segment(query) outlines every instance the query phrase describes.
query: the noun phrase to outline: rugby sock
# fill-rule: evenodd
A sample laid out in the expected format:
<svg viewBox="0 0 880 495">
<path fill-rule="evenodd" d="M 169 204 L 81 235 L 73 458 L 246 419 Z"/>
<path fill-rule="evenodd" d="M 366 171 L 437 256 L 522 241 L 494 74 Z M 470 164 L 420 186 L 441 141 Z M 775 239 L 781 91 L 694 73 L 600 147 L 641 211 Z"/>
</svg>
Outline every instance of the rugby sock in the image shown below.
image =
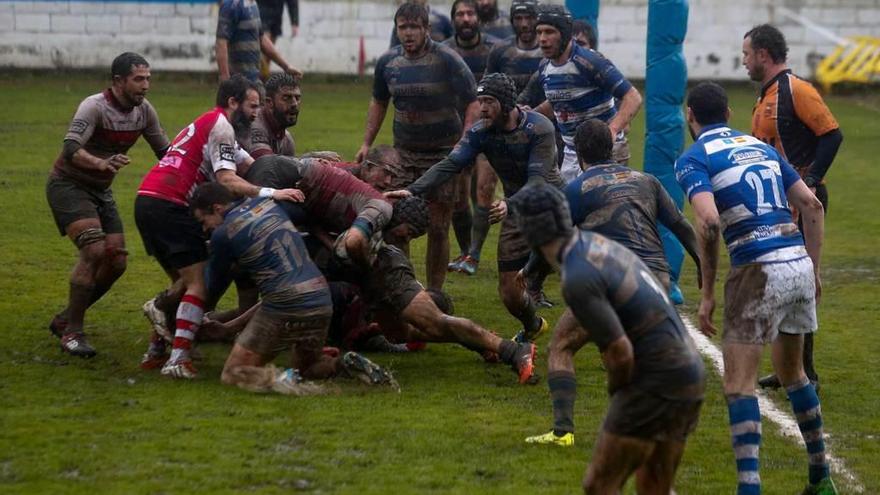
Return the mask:
<svg viewBox="0 0 880 495">
<path fill-rule="evenodd" d="M 735 454 L 738 476 L 737 495 L 759 495 L 761 491 L 761 485 L 759 473 L 759 449 L 761 441 L 761 418 L 757 396 L 729 395 L 727 397 L 733 449 Z"/>
<path fill-rule="evenodd" d="M 85 311 L 88 308 L 92 293 L 94 289 L 94 285 L 88 285 L 70 282 L 68 310 L 68 323 L 64 333 L 83 332 L 83 323 Z"/>
<path fill-rule="evenodd" d="M 814 387 L 806 377 L 802 382 L 791 386 L 786 389 L 794 413 L 804 440 L 809 457 L 809 480 L 810 484 L 816 484 L 830 475 L 829 465 L 826 458 L 820 402 Z"/>
<path fill-rule="evenodd" d="M 479 260 L 482 248 L 484 244 L 490 228 L 489 219 L 489 209 L 481 206 L 475 206 L 473 212 L 471 239 L 469 254 L 474 260 Z"/>
<path fill-rule="evenodd" d="M 541 326 L 542 320 L 537 316 L 534 302 L 527 292 L 523 290 L 523 307 L 519 313 L 512 316 L 516 317 L 522 324 L 526 335 L 532 335 L 539 331 Z"/>
<path fill-rule="evenodd" d="M 561 436 L 567 433 L 574 432 L 573 416 L 574 412 L 574 405 L 576 397 L 576 382 L 575 373 L 568 371 L 554 371 L 548 373 L 548 377 L 547 381 L 552 403 L 554 418 L 553 432 L 557 436 Z"/>
<path fill-rule="evenodd" d="M 189 353 L 197 330 L 201 322 L 204 312 L 204 302 L 199 298 L 190 294 L 185 294 L 178 308 L 176 318 L 176 329 L 173 344 L 172 354 L 169 361 L 173 362 L 189 357 Z"/>
<path fill-rule="evenodd" d="M 472 217 L 471 211 L 469 207 L 462 210 L 454 212 L 452 216 L 452 222 L 454 231 L 461 254 L 467 254 L 471 243 Z"/>
</svg>

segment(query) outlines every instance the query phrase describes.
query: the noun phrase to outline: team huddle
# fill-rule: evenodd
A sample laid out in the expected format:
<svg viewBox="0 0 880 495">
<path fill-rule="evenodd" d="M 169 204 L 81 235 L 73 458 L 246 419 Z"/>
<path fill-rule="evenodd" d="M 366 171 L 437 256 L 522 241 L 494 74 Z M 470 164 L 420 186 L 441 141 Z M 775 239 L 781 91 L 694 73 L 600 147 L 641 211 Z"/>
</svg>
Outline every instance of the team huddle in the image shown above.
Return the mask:
<svg viewBox="0 0 880 495">
<path fill-rule="evenodd" d="M 403 3 L 394 16 L 393 46 L 377 60 L 363 141 L 352 163 L 331 150 L 299 154 L 290 129 L 297 124 L 302 94 L 295 69 L 272 75 L 262 84 L 254 67 L 236 74 L 237 26 L 222 19 L 218 35 L 232 52 L 216 94 L 216 104 L 169 140 L 147 95 L 151 69 L 144 57 L 127 51 L 112 61 L 110 88 L 84 99 L 75 113 L 45 188 L 59 232 L 73 241 L 80 255 L 71 275 L 68 305 L 49 322 L 64 352 L 87 359 L 97 354 L 83 331 L 85 314 L 125 271 L 127 253 L 122 223 L 110 186 L 130 160 L 126 153 L 142 135 L 159 160 L 142 179 L 134 201 L 135 223 L 146 250 L 168 276 L 170 284 L 142 306 L 152 333 L 140 367 L 176 379 L 194 379 L 197 342 L 218 341 L 232 344 L 220 380 L 251 391 L 301 395 L 322 393 L 321 379 L 354 378 L 374 386 L 400 387 L 391 373 L 359 352 L 412 352 L 428 342 L 460 344 L 487 362 L 509 365 L 520 384 L 537 383 L 535 339 L 552 326 L 537 310 L 554 304 L 542 290 L 547 276 L 559 272 L 565 309 L 549 337 L 547 382 L 553 407 L 552 431 L 524 439 L 528 444 L 574 445 L 575 353 L 590 341 L 599 348 L 608 379 L 609 407 L 582 484 L 586 493 L 617 493 L 634 473 L 638 494 L 670 494 L 688 436 L 696 429 L 705 391 L 704 363 L 669 295 L 673 286 L 658 227 L 671 231 L 696 263 L 700 287 L 699 330 L 712 336 L 719 246 L 722 236 L 732 261 L 725 285 L 722 345 L 726 370 L 723 379 L 737 469 L 737 494 L 761 493 L 758 458 L 762 432 L 755 385 L 785 387 L 810 456 L 808 494 L 837 494 L 829 473 L 812 351 L 821 284 L 819 272 L 827 194 L 823 179 L 843 138 L 835 120 L 813 88 L 785 68 L 785 38 L 769 24 L 755 27 L 743 39 L 744 66 L 763 87 L 754 115 L 754 136 L 730 129 L 727 97 L 721 85 L 701 82 L 687 96 L 687 124 L 695 143 L 676 160 L 675 175 L 696 213 L 693 226 L 655 177 L 630 169 L 627 132 L 643 101 L 639 92 L 595 46 L 595 37 L 560 6 L 513 0 L 508 20 L 499 15 L 494 1 L 457 0 L 451 8 L 452 37 L 435 42 L 436 14 L 419 2 Z M 503 336 L 453 313 L 452 299 L 441 290 L 448 273 L 476 274 L 490 224 L 501 223 L 497 249 L 499 299 L 521 326 L 518 332 Z M 409 242 L 427 234 L 426 285 L 418 280 L 409 257 Z M 393 146 L 374 144 L 390 104 L 393 108 Z M 775 375 L 757 380 L 761 352 L 770 343 Z M 237 307 L 223 311 L 216 306 L 232 283 L 236 285 Z M 279 369 L 271 363 L 288 351 L 291 366 Z M 450 226 L 461 253 L 450 260 Z"/>
</svg>

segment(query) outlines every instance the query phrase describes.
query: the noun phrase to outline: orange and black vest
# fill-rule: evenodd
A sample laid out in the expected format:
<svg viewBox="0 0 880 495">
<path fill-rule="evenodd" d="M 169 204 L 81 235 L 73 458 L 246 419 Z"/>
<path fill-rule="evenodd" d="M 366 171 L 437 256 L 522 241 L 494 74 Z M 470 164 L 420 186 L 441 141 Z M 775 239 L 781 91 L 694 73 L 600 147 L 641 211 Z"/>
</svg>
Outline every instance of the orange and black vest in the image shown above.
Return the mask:
<svg viewBox="0 0 880 495">
<path fill-rule="evenodd" d="M 838 123 L 814 87 L 808 82 L 792 74 L 790 70 L 784 70 L 762 87 L 761 93 L 753 109 L 752 122 L 752 135 L 773 146 L 785 157 L 788 162 L 802 173 L 814 162 L 818 137 L 839 128 Z"/>
</svg>

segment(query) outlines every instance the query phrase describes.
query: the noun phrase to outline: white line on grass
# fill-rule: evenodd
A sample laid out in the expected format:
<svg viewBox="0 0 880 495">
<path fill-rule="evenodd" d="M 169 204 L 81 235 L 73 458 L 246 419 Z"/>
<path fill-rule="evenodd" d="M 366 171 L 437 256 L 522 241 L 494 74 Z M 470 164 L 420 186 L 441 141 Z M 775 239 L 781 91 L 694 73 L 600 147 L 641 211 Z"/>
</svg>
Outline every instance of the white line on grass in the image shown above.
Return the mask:
<svg viewBox="0 0 880 495">
<path fill-rule="evenodd" d="M 757 395 L 762 415 L 777 425 L 783 435 L 795 439 L 802 447 L 804 443 L 796 421 L 791 415 L 779 409 L 769 397 L 762 391 L 758 390 Z M 683 321 L 698 349 L 702 354 L 710 359 L 719 375 L 723 376 L 724 367 L 721 351 L 708 338 L 698 331 L 688 317 L 681 315 Z M 863 493 L 864 489 L 855 474 L 847 468 L 843 460 L 831 454 L 826 446 L 826 456 L 832 468 L 832 474 L 840 481 L 846 484 L 852 493 Z M 826 431 L 826 438 L 830 436 Z"/>
</svg>

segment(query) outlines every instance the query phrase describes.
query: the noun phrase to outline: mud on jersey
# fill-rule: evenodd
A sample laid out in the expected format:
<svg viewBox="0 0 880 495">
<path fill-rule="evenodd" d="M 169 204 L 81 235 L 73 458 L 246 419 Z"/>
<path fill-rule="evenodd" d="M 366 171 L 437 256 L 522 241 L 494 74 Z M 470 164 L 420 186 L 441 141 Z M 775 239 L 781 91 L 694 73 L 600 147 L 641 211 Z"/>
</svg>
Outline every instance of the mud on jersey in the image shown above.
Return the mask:
<svg viewBox="0 0 880 495">
<path fill-rule="evenodd" d="M 174 139 L 167 153 L 147 174 L 141 184 L 137 194 L 162 199 L 186 206 L 191 193 L 199 184 L 213 180 L 217 171 L 224 170 L 236 171 L 236 163 L 248 155 L 237 146 L 233 128 L 227 119 L 223 108 L 217 107 L 201 116 L 181 131 Z"/>
<path fill-rule="evenodd" d="M 141 104 L 130 109 L 124 109 L 115 98 L 111 90 L 107 89 L 101 93 L 90 96 L 81 102 L 69 126 L 64 139 L 74 141 L 90 154 L 102 159 L 118 154 L 125 154 L 135 143 L 142 134 L 153 150 L 159 152 L 168 146 L 168 139 L 160 124 L 156 111 L 146 99 Z M 75 166 L 61 154 L 54 163 L 52 174 L 68 178 L 86 186 L 102 190 L 109 188 L 116 174 L 108 171 L 85 170 Z"/>
</svg>

